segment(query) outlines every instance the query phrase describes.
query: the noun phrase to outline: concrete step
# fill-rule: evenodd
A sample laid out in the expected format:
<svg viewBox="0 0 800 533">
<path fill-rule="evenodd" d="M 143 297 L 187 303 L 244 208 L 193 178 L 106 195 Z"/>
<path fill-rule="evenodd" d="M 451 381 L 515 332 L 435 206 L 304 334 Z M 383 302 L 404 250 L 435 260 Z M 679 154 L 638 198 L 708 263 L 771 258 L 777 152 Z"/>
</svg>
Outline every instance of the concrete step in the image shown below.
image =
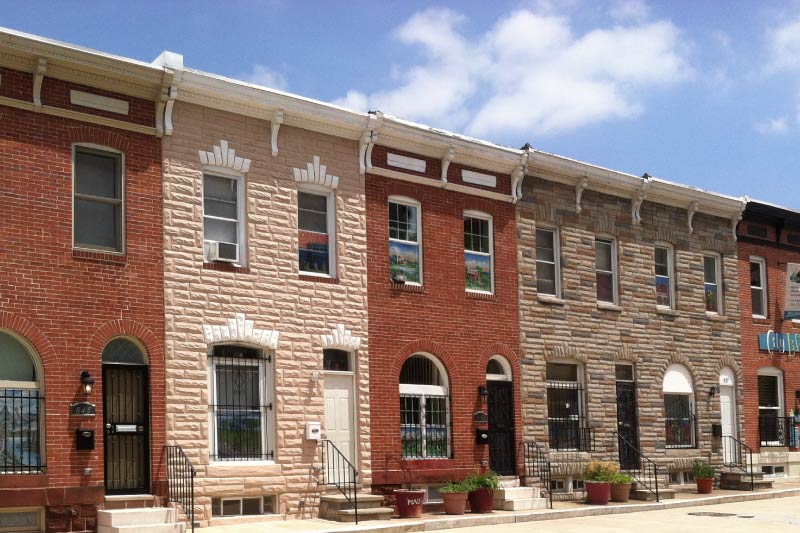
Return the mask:
<svg viewBox="0 0 800 533">
<path fill-rule="evenodd" d="M 536 487 L 513 487 L 511 488 L 501 488 L 494 491 L 494 500 L 504 500 L 527 499 L 538 498 L 540 489 Z"/>
<path fill-rule="evenodd" d="M 170 524 L 146 524 L 119 526 L 97 526 L 97 533 L 185 533 L 185 526 L 181 523 L 172 523 Z"/>
<path fill-rule="evenodd" d="M 637 489 L 631 488 L 630 497 L 632 499 L 643 501 L 656 501 L 656 495 L 651 491 L 644 489 Z M 659 487 L 659 497 L 661 500 L 668 499 L 674 499 L 676 491 L 671 489 Z"/>
<path fill-rule="evenodd" d="M 374 507 L 363 509 L 359 508 L 358 513 L 359 522 L 370 520 L 388 520 L 393 516 L 395 512 L 393 508 L 385 507 Z M 335 520 L 341 522 L 354 522 L 356 513 L 354 509 L 344 509 L 339 511 Z"/>
<path fill-rule="evenodd" d="M 722 482 L 728 479 L 737 481 L 750 479 L 750 474 L 741 472 L 725 471 L 727 472 L 722 472 L 720 478 Z M 754 472 L 752 476 L 754 480 L 762 480 L 764 477 L 763 473 L 759 472 Z"/>
<path fill-rule="evenodd" d="M 140 508 L 109 510 L 102 510 L 97 512 L 97 526 L 105 526 L 114 527 L 147 524 L 170 524 L 178 521 L 177 509 L 160 507 L 158 508 Z"/>
<path fill-rule="evenodd" d="M 500 487 L 509 488 L 520 487 L 520 482 L 519 477 L 515 476 L 500 476 Z"/>
<path fill-rule="evenodd" d="M 495 500 L 493 508 L 495 510 L 516 511 L 527 510 L 544 509 L 547 505 L 547 500 L 544 498 L 529 498 L 527 499 L 499 500 Z"/>
<path fill-rule="evenodd" d="M 340 494 L 336 494 L 334 495 L 326 495 L 320 497 L 320 503 L 324 504 L 333 509 L 340 510 L 352 508 L 352 505 L 344 495 Z M 357 496 L 357 502 L 359 509 L 374 508 L 381 507 L 384 501 L 384 497 L 380 495 L 366 494 L 359 493 Z"/>
<path fill-rule="evenodd" d="M 720 488 L 726 490 L 732 490 L 751 491 L 751 483 L 747 480 L 740 481 L 720 481 Z M 773 482 L 769 480 L 754 480 L 752 486 L 753 490 L 773 489 Z"/>
</svg>

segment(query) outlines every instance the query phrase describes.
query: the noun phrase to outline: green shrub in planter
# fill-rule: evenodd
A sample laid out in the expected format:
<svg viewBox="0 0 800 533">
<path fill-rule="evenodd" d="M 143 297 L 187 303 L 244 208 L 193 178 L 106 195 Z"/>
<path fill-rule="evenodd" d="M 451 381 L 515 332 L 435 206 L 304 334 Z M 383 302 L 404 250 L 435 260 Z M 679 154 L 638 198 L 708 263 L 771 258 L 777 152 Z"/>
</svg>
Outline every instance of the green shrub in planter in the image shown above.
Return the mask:
<svg viewBox="0 0 800 533">
<path fill-rule="evenodd" d="M 439 488 L 438 491 L 443 494 L 462 493 L 469 493 L 472 487 L 465 482 L 460 482 L 448 481 L 445 485 Z"/>
<path fill-rule="evenodd" d="M 500 478 L 495 472 L 490 470 L 484 473 L 473 473 L 467 476 L 467 477 L 463 483 L 467 485 L 470 491 L 482 488 L 485 488 L 493 491 L 498 489 Z"/>
<path fill-rule="evenodd" d="M 615 483 L 615 477 L 619 475 L 619 464 L 612 462 L 596 461 L 592 461 L 584 468 L 583 475 L 583 480 L 586 482 L 590 482 Z"/>
<path fill-rule="evenodd" d="M 614 484 L 628 484 L 633 483 L 634 479 L 632 476 L 619 472 L 613 477 L 611 482 Z"/>
<path fill-rule="evenodd" d="M 714 479 L 716 472 L 716 468 L 704 461 L 695 461 L 693 464 L 693 472 L 695 479 Z"/>
</svg>

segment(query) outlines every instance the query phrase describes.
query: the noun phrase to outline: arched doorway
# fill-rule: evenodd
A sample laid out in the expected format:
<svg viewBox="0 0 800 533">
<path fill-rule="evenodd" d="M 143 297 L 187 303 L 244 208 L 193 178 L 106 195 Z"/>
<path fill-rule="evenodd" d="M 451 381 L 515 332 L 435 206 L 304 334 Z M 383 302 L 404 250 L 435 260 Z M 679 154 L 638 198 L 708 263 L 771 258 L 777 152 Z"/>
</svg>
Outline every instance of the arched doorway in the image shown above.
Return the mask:
<svg viewBox="0 0 800 533">
<path fill-rule="evenodd" d="M 145 351 L 133 340 L 121 337 L 111 340 L 102 352 L 103 370 L 103 400 L 105 488 L 107 494 L 139 494 L 148 493 L 150 480 L 149 417 L 149 379 Z"/>
<path fill-rule="evenodd" d="M 501 475 L 516 475 L 514 398 L 511 367 L 507 360 L 500 356 L 494 356 L 489 361 L 486 368 L 487 390 L 490 468 Z"/>
</svg>

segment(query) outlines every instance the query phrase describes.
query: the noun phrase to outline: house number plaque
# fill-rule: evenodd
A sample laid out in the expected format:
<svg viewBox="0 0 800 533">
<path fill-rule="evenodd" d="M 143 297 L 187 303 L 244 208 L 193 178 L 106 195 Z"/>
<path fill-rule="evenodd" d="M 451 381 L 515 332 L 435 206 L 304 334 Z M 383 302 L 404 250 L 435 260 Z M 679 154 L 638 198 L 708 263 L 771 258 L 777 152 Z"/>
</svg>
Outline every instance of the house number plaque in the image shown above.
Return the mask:
<svg viewBox="0 0 800 533">
<path fill-rule="evenodd" d="M 96 405 L 91 403 L 85 402 L 79 402 L 70 404 L 70 416 L 92 417 L 96 415 Z"/>
</svg>

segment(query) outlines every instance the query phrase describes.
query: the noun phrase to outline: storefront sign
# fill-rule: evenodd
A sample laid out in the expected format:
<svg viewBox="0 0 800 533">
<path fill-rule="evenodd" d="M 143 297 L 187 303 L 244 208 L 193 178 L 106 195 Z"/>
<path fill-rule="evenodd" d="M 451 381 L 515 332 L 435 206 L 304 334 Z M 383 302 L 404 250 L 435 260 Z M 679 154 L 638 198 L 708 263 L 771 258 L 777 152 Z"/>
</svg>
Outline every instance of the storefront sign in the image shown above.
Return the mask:
<svg viewBox="0 0 800 533">
<path fill-rule="evenodd" d="M 767 350 L 770 354 L 777 353 L 792 355 L 797 354 L 800 350 L 800 334 L 792 333 L 777 333 L 770 329 L 767 333 L 759 334 L 759 348 L 762 350 Z"/>
<path fill-rule="evenodd" d="M 96 415 L 96 408 L 95 404 L 90 403 L 86 402 L 80 402 L 76 403 L 72 403 L 70 406 L 70 416 L 80 416 L 91 417 Z"/>
<path fill-rule="evenodd" d="M 787 277 L 784 312 L 784 320 L 800 319 L 800 264 L 796 263 L 787 263 Z"/>
</svg>

